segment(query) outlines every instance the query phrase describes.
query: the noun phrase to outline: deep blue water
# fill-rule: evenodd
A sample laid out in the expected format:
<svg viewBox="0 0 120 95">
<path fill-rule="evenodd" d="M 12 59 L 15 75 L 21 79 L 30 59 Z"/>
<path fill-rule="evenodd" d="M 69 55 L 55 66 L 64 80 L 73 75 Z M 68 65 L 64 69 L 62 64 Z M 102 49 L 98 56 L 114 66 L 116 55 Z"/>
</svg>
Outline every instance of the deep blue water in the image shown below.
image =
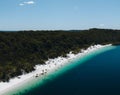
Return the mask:
<svg viewBox="0 0 120 95">
<path fill-rule="evenodd" d="M 98 55 L 91 59 L 87 61 L 83 64 L 81 64 L 76 67 L 75 67 L 61 75 L 51 81 L 47 83 L 42 86 L 36 88 L 32 90 L 27 93 L 23 94 L 26 95 L 120 95 L 120 46 L 117 46 L 115 49 L 108 51 Z M 78 60 L 77 62 L 79 62 Z"/>
</svg>

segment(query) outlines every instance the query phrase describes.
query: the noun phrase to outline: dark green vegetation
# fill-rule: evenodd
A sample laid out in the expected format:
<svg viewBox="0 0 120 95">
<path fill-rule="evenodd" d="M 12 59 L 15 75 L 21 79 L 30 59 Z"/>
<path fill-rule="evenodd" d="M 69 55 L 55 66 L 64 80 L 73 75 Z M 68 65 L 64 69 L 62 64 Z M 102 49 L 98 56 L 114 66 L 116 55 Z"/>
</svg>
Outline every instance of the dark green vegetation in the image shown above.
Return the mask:
<svg viewBox="0 0 120 95">
<path fill-rule="evenodd" d="M 45 61 L 49 59 L 47 58 L 54 58 L 60 56 L 65 56 L 68 52 L 72 51 L 75 53 L 77 53 L 82 48 L 86 48 L 90 46 L 90 45 L 99 44 L 108 44 L 110 43 L 115 44 L 119 44 L 120 42 L 120 31 L 118 30 L 98 29 L 89 29 L 91 30 L 73 31 L 29 31 L 9 32 L 0 32 L 0 81 L 7 81 L 10 79 L 9 78 L 17 76 L 22 74 L 23 71 L 27 72 L 25 73 L 31 72 L 36 64 L 44 64 Z"/>
</svg>

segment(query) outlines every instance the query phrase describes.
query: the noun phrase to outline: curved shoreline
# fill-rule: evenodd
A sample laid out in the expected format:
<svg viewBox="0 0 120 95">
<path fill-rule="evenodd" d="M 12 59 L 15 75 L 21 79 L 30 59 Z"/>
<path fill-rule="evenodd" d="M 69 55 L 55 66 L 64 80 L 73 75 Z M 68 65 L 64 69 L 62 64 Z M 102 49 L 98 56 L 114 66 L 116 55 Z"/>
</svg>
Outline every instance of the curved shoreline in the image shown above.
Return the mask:
<svg viewBox="0 0 120 95">
<path fill-rule="evenodd" d="M 111 44 L 108 45 L 99 45 L 91 46 L 85 50 L 80 50 L 83 52 L 76 54 L 72 54 L 72 52 L 68 53 L 66 58 L 63 57 L 59 57 L 54 59 L 50 59 L 44 63 L 47 63 L 44 65 L 36 65 L 35 68 L 36 70 L 28 74 L 25 74 L 17 77 L 13 79 L 11 79 L 9 83 L 5 82 L 0 82 L 0 95 L 12 95 L 19 92 L 20 91 L 22 90 L 20 89 L 24 89 L 25 91 L 30 89 L 26 88 L 29 87 L 34 88 L 36 86 L 35 81 L 41 81 L 41 84 L 43 80 L 44 82 L 44 78 L 49 75 L 55 72 L 55 71 L 60 69 L 61 68 L 65 67 L 65 65 L 69 65 L 72 61 L 78 59 L 76 58 L 81 58 L 81 60 L 84 56 L 89 54 L 97 50 L 101 49 L 105 47 L 111 46 Z M 16 91 L 13 93 L 11 92 Z"/>
</svg>

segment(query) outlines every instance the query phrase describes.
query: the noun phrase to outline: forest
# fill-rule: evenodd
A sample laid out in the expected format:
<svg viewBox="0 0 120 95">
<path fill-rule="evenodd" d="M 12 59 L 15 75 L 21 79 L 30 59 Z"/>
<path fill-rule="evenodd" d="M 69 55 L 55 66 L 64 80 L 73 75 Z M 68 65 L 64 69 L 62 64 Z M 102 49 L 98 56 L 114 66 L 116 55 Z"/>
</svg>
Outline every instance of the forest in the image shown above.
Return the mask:
<svg viewBox="0 0 120 95">
<path fill-rule="evenodd" d="M 90 45 L 103 44 L 103 45 L 108 44 L 119 45 L 120 43 L 120 30 L 104 29 L 100 29 L 92 28 L 94 29 L 84 30 L 70 30 L 66 31 L 62 30 L 50 31 L 46 30 L 40 31 L 39 30 L 33 31 L 32 30 L 26 31 L 0 31 L 0 81 L 9 81 L 10 78 L 20 75 L 24 72 L 28 73 L 34 70 L 34 66 L 38 64 L 44 64 L 47 59 L 48 61 L 48 58 L 54 58 L 59 56 L 63 56 L 66 57 L 66 54 L 70 52 L 71 51 L 75 53 L 81 52 L 80 51 L 81 49 L 89 47 Z"/>
</svg>

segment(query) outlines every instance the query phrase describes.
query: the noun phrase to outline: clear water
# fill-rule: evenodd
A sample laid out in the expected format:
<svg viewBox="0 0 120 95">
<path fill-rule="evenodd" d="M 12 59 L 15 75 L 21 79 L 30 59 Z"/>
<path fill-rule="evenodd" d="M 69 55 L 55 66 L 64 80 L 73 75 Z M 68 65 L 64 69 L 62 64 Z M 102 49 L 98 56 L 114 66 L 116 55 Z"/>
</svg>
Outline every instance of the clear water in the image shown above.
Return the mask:
<svg viewBox="0 0 120 95">
<path fill-rule="evenodd" d="M 17 90 L 15 91 L 20 93 L 14 94 L 16 95 L 120 95 L 120 56 L 119 58 L 120 52 L 120 46 L 115 47 L 111 46 L 109 47 L 108 47 L 92 53 L 86 56 L 81 59 L 74 60 L 71 65 L 69 65 L 55 73 L 50 75 L 45 78 L 42 82 L 37 79 L 34 83 L 35 86 L 27 91 L 24 90 L 24 88 L 22 93 Z M 32 87 L 28 85 L 27 88 Z"/>
</svg>

